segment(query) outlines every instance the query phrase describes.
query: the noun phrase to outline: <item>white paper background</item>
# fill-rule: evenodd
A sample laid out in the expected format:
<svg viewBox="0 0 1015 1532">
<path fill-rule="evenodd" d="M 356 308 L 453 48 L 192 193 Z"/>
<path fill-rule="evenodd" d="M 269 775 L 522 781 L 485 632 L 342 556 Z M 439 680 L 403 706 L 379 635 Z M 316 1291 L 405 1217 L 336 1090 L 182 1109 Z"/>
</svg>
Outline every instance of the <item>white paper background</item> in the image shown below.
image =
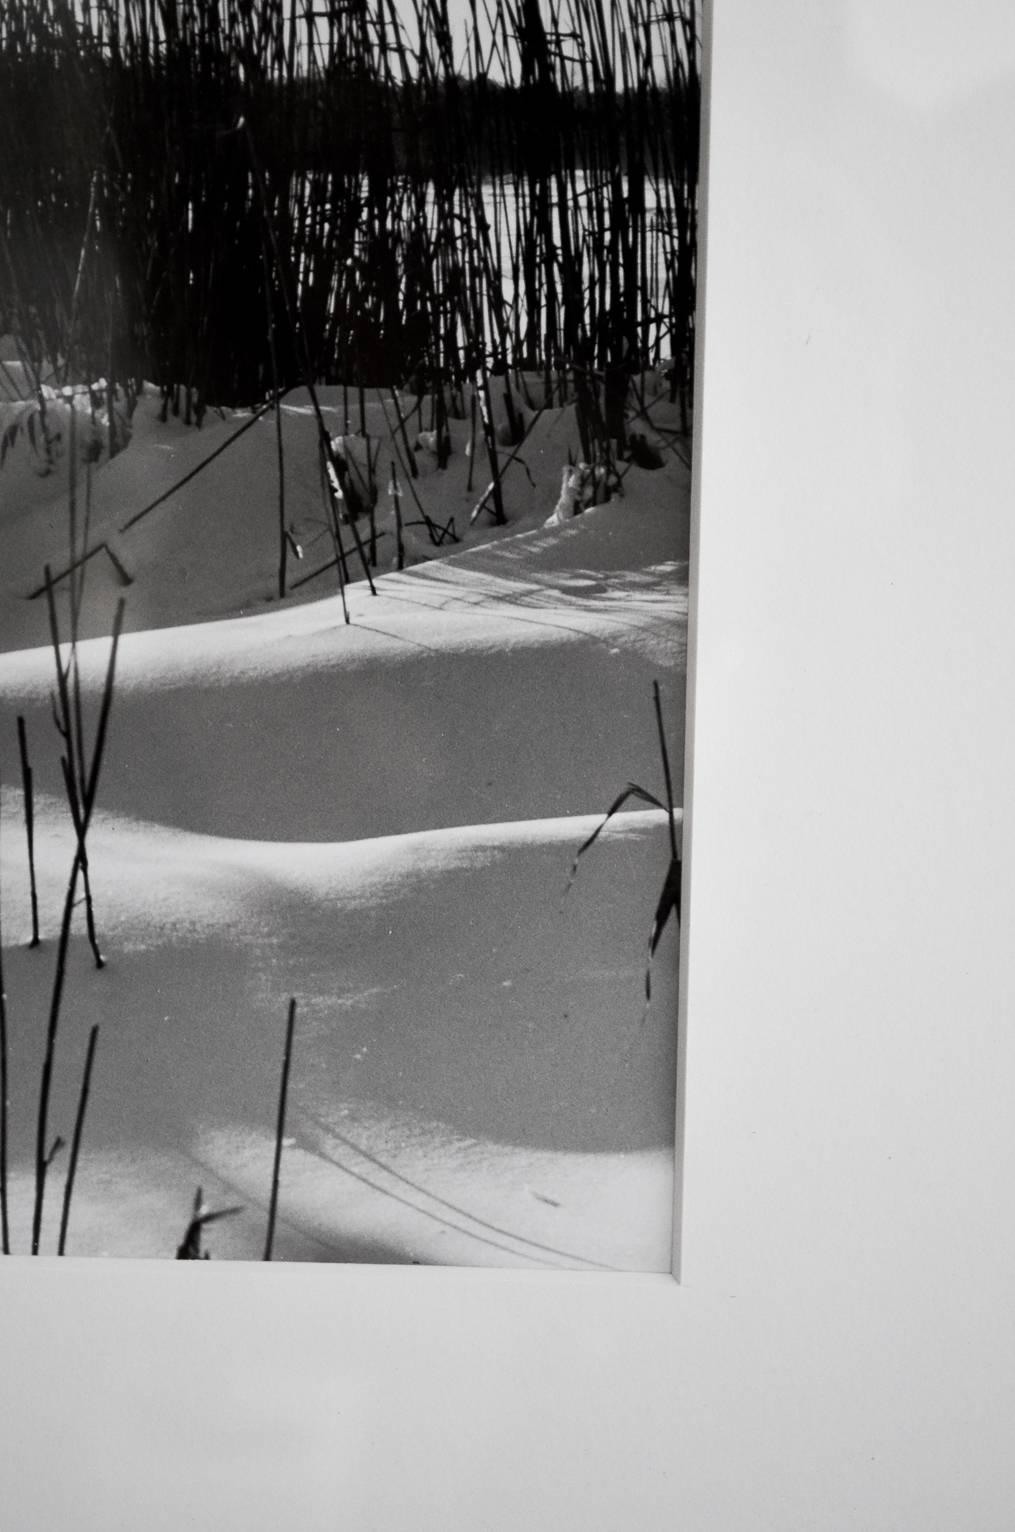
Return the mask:
<svg viewBox="0 0 1015 1532">
<path fill-rule="evenodd" d="M 1015 154 L 1015 19 L 1007 2 L 717 0 L 714 39 L 691 872 L 683 1286 L 656 1278 L 349 1269 L 7 1262 L 0 1270 L 0 1400 L 4 1525 L 20 1529 L 279 1528 L 459 1532 L 670 1528 L 753 1532 L 1008 1529 L 1015 1503 L 1012 1183 L 1015 1157 L 1015 708 L 1015 307 L 1011 298 Z"/>
</svg>

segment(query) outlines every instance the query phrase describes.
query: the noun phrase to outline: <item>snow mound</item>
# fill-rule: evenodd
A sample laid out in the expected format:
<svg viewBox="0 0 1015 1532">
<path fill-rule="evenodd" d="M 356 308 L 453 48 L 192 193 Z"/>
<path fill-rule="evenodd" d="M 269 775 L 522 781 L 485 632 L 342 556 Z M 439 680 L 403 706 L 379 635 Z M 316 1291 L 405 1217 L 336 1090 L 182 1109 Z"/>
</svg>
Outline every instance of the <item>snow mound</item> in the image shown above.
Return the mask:
<svg viewBox="0 0 1015 1532">
<path fill-rule="evenodd" d="M 448 467 L 439 467 L 427 401 L 371 390 L 347 419 L 345 393 L 324 390 L 327 425 L 377 504 L 357 525 L 378 564 L 339 595 L 311 401 L 297 391 L 281 407 L 285 512 L 280 522 L 275 415 L 208 417 L 200 432 L 158 417 L 158 400 L 142 399 L 127 448 L 79 476 L 75 518 L 89 548 L 78 652 L 84 734 L 93 739 L 116 599 L 128 598 L 110 727 L 89 847 L 92 889 L 106 968 L 94 969 L 79 923 L 72 938 L 50 1120 L 69 1138 L 89 1027 L 101 1029 L 68 1246 L 73 1253 L 170 1256 L 182 1237 L 197 1184 L 215 1207 L 242 1203 L 243 1213 L 212 1227 L 215 1256 L 258 1258 L 263 1241 L 285 1013 L 290 995 L 299 1002 L 276 1252 L 281 1258 L 669 1269 L 673 1170 L 676 932 L 669 928 L 655 958 L 652 1005 L 645 1010 L 646 939 L 671 852 L 664 813 L 618 814 L 564 892 L 575 854 L 627 780 L 664 794 L 651 684 L 661 684 L 677 800 L 681 799 L 689 477 L 660 410 L 651 416 L 663 468 L 623 467 L 622 495 L 545 525 L 580 453 L 573 407 L 543 411 L 527 400 L 525 440 L 498 449 L 506 522 L 495 522 L 483 443 L 470 441 L 470 409 L 451 422 Z M 57 931 L 73 850 L 51 702 L 55 671 L 40 580 L 48 563 L 58 578 L 71 557 L 66 489 L 54 473 L 28 485 L 26 461 L 0 476 L 0 763 L 3 773 L 0 892 L 11 1045 L 10 1167 L 15 1248 L 25 1249 L 31 1213 L 34 1117 Z M 28 738 L 36 806 L 35 849 L 43 944 L 30 951 L 29 872 L 17 759 L 17 719 Z M 60 1179 L 54 1170 L 43 1247 L 53 1248 Z M 290 594 L 278 600 L 277 565 L 285 533 Z M 60 629 L 68 635 L 67 580 L 56 587 Z M 399 523 L 388 461 L 398 453 Z"/>
</svg>

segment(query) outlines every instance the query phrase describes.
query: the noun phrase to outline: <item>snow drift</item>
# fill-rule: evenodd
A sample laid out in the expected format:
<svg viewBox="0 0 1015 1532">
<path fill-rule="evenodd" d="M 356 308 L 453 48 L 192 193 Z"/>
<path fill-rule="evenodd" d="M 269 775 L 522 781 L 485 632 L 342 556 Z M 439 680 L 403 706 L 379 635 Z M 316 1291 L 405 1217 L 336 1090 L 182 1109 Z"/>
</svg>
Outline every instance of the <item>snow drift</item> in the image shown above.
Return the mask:
<svg viewBox="0 0 1015 1532">
<path fill-rule="evenodd" d="M 687 468 L 667 446 L 665 400 L 656 409 L 662 469 L 630 468 L 612 500 L 548 528 L 575 433 L 573 411 L 544 412 L 504 479 L 508 526 L 472 513 L 488 482 L 470 461 L 467 421 L 455 422 L 448 470 L 420 450 L 416 492 L 427 513 L 462 539 L 438 549 L 415 527 L 411 567 L 395 571 L 393 506 L 375 509 L 376 596 L 362 580 L 347 586 L 348 624 L 330 570 L 279 602 L 274 420 L 260 420 L 176 492 L 171 489 L 238 429 L 236 417 L 188 432 L 143 401 L 128 449 L 94 469 L 87 486 L 90 545 L 111 550 L 89 559 L 79 654 L 86 719 L 94 720 L 114 596 L 128 596 L 111 729 L 89 846 L 96 911 L 109 966 L 96 972 L 80 934 L 73 944 L 52 1117 L 64 1134 L 72 1119 L 88 1028 L 99 1022 L 100 1043 L 71 1220 L 71 1252 L 169 1256 L 182 1235 L 194 1189 L 245 1210 L 209 1233 L 215 1256 L 258 1257 L 263 1244 L 286 999 L 299 1001 L 275 1257 L 669 1269 L 677 942 L 671 929 L 657 955 L 653 1005 L 643 1014 L 644 943 L 669 854 L 665 816 L 653 811 L 617 815 L 563 897 L 574 853 L 628 779 L 663 794 L 650 685 L 662 683 L 679 802 L 686 619 Z M 66 472 L 34 478 L 21 441 L 18 473 L 0 472 L 3 607 L 0 629 L 0 759 L 3 778 L 3 929 L 11 1037 L 11 1185 L 17 1249 L 25 1248 L 31 1197 L 31 1142 L 55 932 L 73 848 L 49 700 L 55 674 L 39 580 L 67 566 Z M 313 419 L 299 394 L 284 405 L 288 520 L 305 560 L 328 564 Z M 28 871 L 14 729 L 25 718 L 35 779 L 42 947 L 28 950 Z M 394 452 L 390 403 L 370 399 L 370 429 Z M 46 1249 L 54 1241 L 59 1166 L 47 1210 Z"/>
</svg>

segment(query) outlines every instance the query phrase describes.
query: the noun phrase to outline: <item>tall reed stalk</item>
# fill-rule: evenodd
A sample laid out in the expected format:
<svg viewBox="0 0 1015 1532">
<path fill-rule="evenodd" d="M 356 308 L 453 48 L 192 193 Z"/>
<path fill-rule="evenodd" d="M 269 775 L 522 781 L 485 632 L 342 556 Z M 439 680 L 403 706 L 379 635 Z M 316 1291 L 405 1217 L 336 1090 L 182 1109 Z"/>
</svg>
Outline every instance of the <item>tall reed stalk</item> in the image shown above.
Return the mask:
<svg viewBox="0 0 1015 1532">
<path fill-rule="evenodd" d="M 23 715 L 18 715 L 17 724 L 29 872 L 29 884 L 31 919 L 31 935 L 29 945 L 34 948 L 40 945 L 39 911 L 34 849 L 34 779 L 29 757 L 26 723 Z"/>
<path fill-rule="evenodd" d="M 47 1177 L 54 1156 L 63 1143 L 62 1137 L 49 1142 L 49 1111 L 74 912 L 77 906 L 78 886 L 87 865 L 86 843 L 98 787 L 112 703 L 117 653 L 126 605 L 121 598 L 114 617 L 109 657 L 101 697 L 94 741 L 87 762 L 82 759 L 80 780 L 84 785 L 80 798 L 77 793 L 77 757 L 63 756 L 64 777 L 73 814 L 76 842 L 60 923 L 48 1017 L 36 1123 L 35 1184 L 32 1229 L 32 1255 L 39 1254 Z M 73 661 L 63 662 L 52 581 L 47 567 L 46 586 L 58 683 L 58 725 L 70 753 L 75 736 L 66 672 Z M 93 929 L 89 931 L 98 963 L 100 959 Z"/>
<path fill-rule="evenodd" d="M 291 998 L 289 1004 L 277 1116 L 274 1159 L 267 1229 L 263 1260 L 270 1261 L 272 1256 L 278 1201 L 282 1152 L 284 1141 L 288 1088 L 294 1037 L 296 1006 L 296 998 Z"/>
<path fill-rule="evenodd" d="M 99 1024 L 94 1024 L 90 1031 L 76 1117 L 64 1194 L 58 1245 L 58 1255 L 65 1255 L 74 1186 L 90 1090 L 92 1072 L 99 1031 Z"/>
</svg>

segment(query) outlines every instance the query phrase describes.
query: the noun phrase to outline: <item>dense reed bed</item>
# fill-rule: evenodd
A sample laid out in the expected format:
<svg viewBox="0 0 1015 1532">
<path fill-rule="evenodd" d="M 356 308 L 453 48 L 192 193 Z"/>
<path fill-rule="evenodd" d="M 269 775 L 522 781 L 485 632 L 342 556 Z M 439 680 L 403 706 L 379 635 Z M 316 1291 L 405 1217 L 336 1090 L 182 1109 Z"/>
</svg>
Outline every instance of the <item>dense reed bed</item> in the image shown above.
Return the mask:
<svg viewBox="0 0 1015 1532">
<path fill-rule="evenodd" d="M 673 362 L 673 387 L 688 401 L 692 390 L 699 106 L 697 0 L 291 0 L 7 0 L 0 16 L 0 332 L 15 336 L 25 361 L 63 382 L 154 380 L 198 419 L 208 405 L 253 404 L 307 378 L 349 384 L 354 425 L 357 386 L 419 383 L 438 394 L 437 412 L 478 372 L 487 388 L 515 368 L 540 375 L 549 397 L 585 378 L 607 386 L 643 366 Z"/>
</svg>

